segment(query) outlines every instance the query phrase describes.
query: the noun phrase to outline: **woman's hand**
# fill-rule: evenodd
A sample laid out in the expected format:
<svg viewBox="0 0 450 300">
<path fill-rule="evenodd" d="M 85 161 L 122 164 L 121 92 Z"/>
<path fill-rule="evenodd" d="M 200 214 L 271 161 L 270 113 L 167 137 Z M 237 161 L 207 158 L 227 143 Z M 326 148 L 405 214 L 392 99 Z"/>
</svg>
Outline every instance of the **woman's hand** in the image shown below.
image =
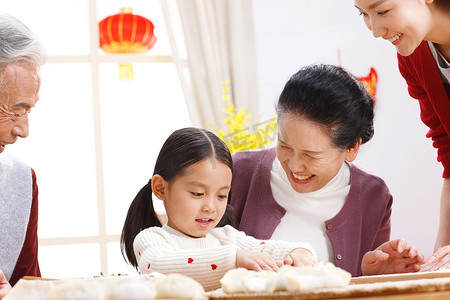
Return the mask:
<svg viewBox="0 0 450 300">
<path fill-rule="evenodd" d="M 450 269 L 450 245 L 448 245 L 440 248 L 429 258 L 428 258 L 422 266 L 420 271 L 433 271 L 445 269 Z"/>
<path fill-rule="evenodd" d="M 260 252 L 256 252 L 238 249 L 236 253 L 236 266 L 239 267 L 245 268 L 249 270 L 259 271 L 264 270 L 274 271 L 278 271 L 282 264 L 282 261 L 275 261 L 268 253 Z"/>
<path fill-rule="evenodd" d="M 302 248 L 297 248 L 292 251 L 285 257 L 283 262 L 285 265 L 300 266 L 313 266 L 318 263 L 316 259 L 313 255 L 309 250 Z"/>
<path fill-rule="evenodd" d="M 7 280 L 2 270 L 0 270 L 0 299 L 1 299 L 7 295 L 8 293 L 12 288 L 8 281 Z"/>
<path fill-rule="evenodd" d="M 390 241 L 384 243 L 374 250 L 367 252 L 364 256 L 361 264 L 362 274 L 365 275 L 391 274 L 396 273 L 406 273 L 419 271 L 421 268 L 419 264 L 423 262 L 424 258 L 423 255 L 419 254 L 417 250 L 414 246 L 409 246 L 404 239 L 399 239 Z"/>
</svg>

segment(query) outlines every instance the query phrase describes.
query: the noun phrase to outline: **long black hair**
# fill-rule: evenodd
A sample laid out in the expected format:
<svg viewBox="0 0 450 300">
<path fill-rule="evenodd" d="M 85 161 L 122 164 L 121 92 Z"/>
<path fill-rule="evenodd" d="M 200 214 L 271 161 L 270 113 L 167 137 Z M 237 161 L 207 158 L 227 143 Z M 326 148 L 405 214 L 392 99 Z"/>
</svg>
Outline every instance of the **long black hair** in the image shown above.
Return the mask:
<svg viewBox="0 0 450 300">
<path fill-rule="evenodd" d="M 153 175 L 157 174 L 164 178 L 169 184 L 188 167 L 205 159 L 213 157 L 226 165 L 232 170 L 232 160 L 230 152 L 225 143 L 210 131 L 198 128 L 189 127 L 177 130 L 168 137 L 161 149 L 155 164 Z M 162 226 L 154 210 L 152 196 L 151 179 L 138 193 L 131 204 L 128 211 L 121 235 L 121 251 L 125 261 L 136 267 L 137 263 L 133 248 L 133 243 L 137 234 L 144 229 L 149 227 Z M 226 224 L 235 225 L 232 216 L 231 207 L 227 206 L 226 212 L 217 226 L 223 226 Z"/>
<path fill-rule="evenodd" d="M 335 146 L 340 149 L 346 150 L 352 147 L 361 139 L 362 145 L 370 140 L 374 133 L 373 123 L 374 115 L 374 101 L 362 83 L 357 80 L 354 76 L 342 68 L 332 65 L 319 64 L 306 66 L 293 75 L 286 84 L 280 96 L 276 107 L 278 118 L 282 118 L 286 113 L 301 117 L 318 124 L 327 129 Z"/>
</svg>

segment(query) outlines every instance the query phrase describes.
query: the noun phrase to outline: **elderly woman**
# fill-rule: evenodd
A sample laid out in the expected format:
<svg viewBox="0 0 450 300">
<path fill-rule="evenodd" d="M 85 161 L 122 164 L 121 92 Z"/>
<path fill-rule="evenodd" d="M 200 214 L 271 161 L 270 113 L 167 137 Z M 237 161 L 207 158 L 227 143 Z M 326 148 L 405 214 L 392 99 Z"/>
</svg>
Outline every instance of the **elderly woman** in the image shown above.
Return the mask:
<svg viewBox="0 0 450 300">
<path fill-rule="evenodd" d="M 28 136 L 28 115 L 37 102 L 40 83 L 38 72 L 39 68 L 45 61 L 45 54 L 42 47 L 23 23 L 13 17 L 5 15 L 0 15 L 0 179 L 0 225 L 1 231 L 0 240 L 0 299 L 23 275 L 41 276 L 37 257 L 38 247 L 37 231 L 38 215 L 38 191 L 35 173 L 31 168 L 8 153 L 5 146 L 15 143 L 18 137 L 24 138 Z"/>
<path fill-rule="evenodd" d="M 272 239 L 309 242 L 317 250 L 320 261 L 329 261 L 346 270 L 354 276 L 375 274 L 417 271 L 423 258 L 414 247 L 408 246 L 404 240 L 389 241 L 392 196 L 383 180 L 360 169 L 351 163 L 356 158 L 361 144 L 368 142 L 373 136 L 374 103 L 364 87 L 350 74 L 341 68 L 329 65 L 312 65 L 303 68 L 290 78 L 281 94 L 276 108 L 278 115 L 278 138 L 276 148 L 236 153 L 233 157 L 233 176 L 230 202 L 241 230 L 259 239 Z"/>
</svg>

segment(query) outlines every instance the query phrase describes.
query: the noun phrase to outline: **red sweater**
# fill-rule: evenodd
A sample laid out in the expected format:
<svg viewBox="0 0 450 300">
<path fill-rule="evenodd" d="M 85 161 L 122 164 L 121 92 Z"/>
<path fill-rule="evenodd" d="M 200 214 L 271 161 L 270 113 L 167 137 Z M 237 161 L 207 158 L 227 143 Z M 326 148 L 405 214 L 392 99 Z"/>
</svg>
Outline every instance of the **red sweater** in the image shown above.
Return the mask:
<svg viewBox="0 0 450 300">
<path fill-rule="evenodd" d="M 443 83 L 436 63 L 426 41 L 423 41 L 411 56 L 402 56 L 398 54 L 398 63 L 400 72 L 405 79 L 408 85 L 408 91 L 411 96 L 419 101 L 420 109 L 420 115 L 422 122 L 430 128 L 427 137 L 432 138 L 434 147 L 437 148 L 437 160 L 441 162 L 444 168 L 443 177 L 446 178 L 450 177 L 450 140 L 449 136 L 450 130 L 450 86 Z"/>
<path fill-rule="evenodd" d="M 36 181 L 36 176 L 34 170 L 31 170 L 32 172 L 33 191 L 32 194 L 32 202 L 29 221 L 25 238 L 23 246 L 14 270 L 9 281 L 12 286 L 23 276 L 41 276 L 40 271 L 38 260 L 38 238 L 37 234 L 38 212 L 38 189 Z"/>
</svg>

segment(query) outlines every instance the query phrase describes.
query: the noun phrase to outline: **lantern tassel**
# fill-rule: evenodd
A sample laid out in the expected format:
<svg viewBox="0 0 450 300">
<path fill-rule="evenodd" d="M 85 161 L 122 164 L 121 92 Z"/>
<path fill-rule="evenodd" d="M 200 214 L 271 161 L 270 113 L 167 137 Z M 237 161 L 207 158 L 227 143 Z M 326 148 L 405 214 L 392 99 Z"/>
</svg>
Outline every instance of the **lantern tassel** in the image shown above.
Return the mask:
<svg viewBox="0 0 450 300">
<path fill-rule="evenodd" d="M 134 80 L 134 74 L 133 65 L 131 64 L 119 64 L 119 77 L 120 81 L 130 81 Z"/>
</svg>

